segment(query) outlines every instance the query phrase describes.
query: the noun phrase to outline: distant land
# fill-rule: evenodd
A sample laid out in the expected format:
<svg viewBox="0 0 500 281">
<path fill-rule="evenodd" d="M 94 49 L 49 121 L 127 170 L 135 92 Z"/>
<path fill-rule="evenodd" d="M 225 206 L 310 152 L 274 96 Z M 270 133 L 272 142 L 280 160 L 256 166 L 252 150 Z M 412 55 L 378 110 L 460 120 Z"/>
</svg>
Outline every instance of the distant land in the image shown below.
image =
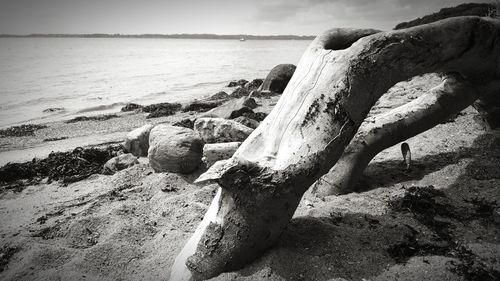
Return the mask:
<svg viewBox="0 0 500 281">
<path fill-rule="evenodd" d="M 93 34 L 36 34 L 22 35 L 4 34 L 0 34 L 0 38 L 4 38 L 8 37 L 13 38 L 63 38 L 149 38 L 172 39 L 215 39 L 238 40 L 241 38 L 245 38 L 245 40 L 313 40 L 316 36 L 281 35 L 243 35 L 245 34 L 234 35 L 201 34 L 140 34 L 136 35 L 118 34 L 105 34 L 95 33 Z"/>
</svg>

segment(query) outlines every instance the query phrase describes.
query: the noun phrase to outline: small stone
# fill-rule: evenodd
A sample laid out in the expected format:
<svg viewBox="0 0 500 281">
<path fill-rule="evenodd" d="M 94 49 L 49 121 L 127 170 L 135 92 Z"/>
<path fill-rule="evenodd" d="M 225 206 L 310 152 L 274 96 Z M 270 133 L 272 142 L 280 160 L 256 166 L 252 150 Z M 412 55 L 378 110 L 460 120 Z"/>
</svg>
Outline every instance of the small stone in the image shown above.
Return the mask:
<svg viewBox="0 0 500 281">
<path fill-rule="evenodd" d="M 219 92 L 215 94 L 214 94 L 207 99 L 210 100 L 221 100 L 228 99 L 230 98 L 229 94 L 225 93 L 227 92 L 221 91 Z"/>
<path fill-rule="evenodd" d="M 118 156 L 112 158 L 105 163 L 103 167 L 103 174 L 111 175 L 119 171 L 130 167 L 139 163 L 138 159 L 130 153 L 126 154 L 122 154 Z"/>
<path fill-rule="evenodd" d="M 246 96 L 248 96 L 250 92 L 248 90 L 241 86 L 238 86 L 230 95 L 230 97 L 235 98 L 240 98 Z"/>
</svg>

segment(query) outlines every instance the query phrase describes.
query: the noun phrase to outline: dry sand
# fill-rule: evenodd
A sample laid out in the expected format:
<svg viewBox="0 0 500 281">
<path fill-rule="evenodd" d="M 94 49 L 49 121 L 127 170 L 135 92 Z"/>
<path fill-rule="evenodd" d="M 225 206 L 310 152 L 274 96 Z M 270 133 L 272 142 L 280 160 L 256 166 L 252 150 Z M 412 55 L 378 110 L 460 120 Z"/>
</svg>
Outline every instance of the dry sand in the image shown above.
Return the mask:
<svg viewBox="0 0 500 281">
<path fill-rule="evenodd" d="M 320 199 L 306 193 L 290 224 L 275 247 L 241 270 L 220 275 L 213 280 L 496 280 L 500 271 L 500 131 L 486 131 L 473 120 L 477 112 L 468 107 L 454 121 L 442 124 L 407 141 L 412 149 L 413 164 L 410 172 L 405 169 L 398 146 L 390 148 L 378 155 L 370 165 L 358 187 L 364 192 Z M 54 183 L 31 186 L 17 193 L 10 191 L 0 194 L 0 280 L 166 280 L 175 257 L 201 220 L 217 188 L 216 184 L 199 186 L 191 184 L 203 168 L 188 176 L 169 173 L 154 173 L 143 158 L 142 163 L 111 176 L 95 175 L 85 180 L 64 186 Z M 402 84 L 396 86 L 377 106 L 373 112 L 379 112 L 409 101 L 438 81 L 427 77 L 412 82 L 412 87 Z M 93 135 L 116 134 L 116 142 L 129 130 L 145 123 L 143 115 L 126 115 L 119 118 L 101 122 L 102 132 Z M 49 124 L 49 128 L 36 132 L 38 141 L 26 140 L 28 149 L 41 148 L 40 139 L 49 137 L 51 128 L 57 131 L 66 126 L 64 133 L 75 134 L 66 141 L 75 143 L 86 137 L 84 132 L 65 124 Z M 168 118 L 149 121 L 171 122 Z M 8 145 L 2 142 L 3 156 Z M 431 186 L 435 188 L 415 188 Z"/>
</svg>

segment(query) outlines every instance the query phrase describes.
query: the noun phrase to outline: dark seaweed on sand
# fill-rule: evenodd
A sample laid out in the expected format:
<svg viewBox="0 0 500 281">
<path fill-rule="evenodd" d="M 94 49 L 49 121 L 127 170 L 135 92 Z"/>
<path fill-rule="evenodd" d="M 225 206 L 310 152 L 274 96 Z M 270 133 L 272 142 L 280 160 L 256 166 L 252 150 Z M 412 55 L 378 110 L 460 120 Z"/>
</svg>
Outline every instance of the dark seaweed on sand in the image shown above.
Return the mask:
<svg viewBox="0 0 500 281">
<path fill-rule="evenodd" d="M 107 114 L 109 115 L 105 115 L 89 116 L 91 117 L 85 116 L 79 116 L 74 118 L 67 121 L 65 122 L 68 123 L 73 123 L 85 121 L 104 121 L 112 118 L 116 118 L 119 116 L 115 114 Z"/>
<path fill-rule="evenodd" d="M 0 272 L 3 272 L 7 266 L 10 260 L 10 259 L 15 253 L 19 251 L 19 248 L 15 247 L 5 247 L 2 249 L 0 249 Z"/>
<path fill-rule="evenodd" d="M 438 235 L 438 239 L 432 243 L 423 243 L 417 238 L 419 233 L 412 229 L 412 235 L 407 237 L 407 241 L 393 245 L 387 249 L 388 253 L 399 263 L 403 263 L 411 257 L 418 255 L 442 255 L 455 258 L 460 262 L 450 264 L 451 270 L 462 276 L 467 280 L 476 281 L 487 281 L 500 280 L 500 272 L 493 268 L 488 267 L 481 259 L 454 238 L 452 219 L 464 223 L 470 222 L 473 220 L 478 220 L 487 223 L 496 223 L 494 220 L 493 211 L 498 207 L 497 203 L 478 199 L 471 200 L 469 203 L 473 204 L 476 208 L 458 208 L 450 204 L 445 192 L 436 189 L 432 186 L 421 187 L 413 186 L 406 190 L 405 194 L 402 198 L 388 202 L 390 207 L 394 212 L 410 213 L 421 223 Z"/>
<path fill-rule="evenodd" d="M 41 129 L 46 128 L 48 127 L 44 125 L 30 124 L 26 124 L 28 125 L 24 125 L 9 127 L 10 128 L 0 130 L 0 137 L 16 137 L 29 136 L 33 136 L 35 131 Z"/>
<path fill-rule="evenodd" d="M 151 113 L 158 110 L 171 110 L 175 112 L 179 111 L 181 109 L 182 105 L 179 103 L 156 103 L 158 104 L 154 104 L 148 105 L 143 107 L 143 112 L 150 113 Z"/>
<path fill-rule="evenodd" d="M 179 103 L 160 103 L 156 104 L 153 104 L 145 106 L 142 109 L 143 112 L 150 113 L 146 118 L 155 118 L 169 116 L 173 115 L 177 112 L 181 110 L 182 105 Z"/>
<path fill-rule="evenodd" d="M 0 168 L 0 186 L 8 186 L 19 187 L 19 181 L 23 180 L 27 180 L 26 184 L 36 183 L 47 177 L 48 182 L 56 181 L 60 181 L 64 184 L 78 181 L 84 179 L 93 174 L 100 173 L 104 164 L 110 159 L 120 153 L 123 149 L 120 144 L 115 146 L 109 146 L 105 148 L 84 148 L 78 147 L 70 152 L 52 152 L 46 159 L 38 159 L 34 158 L 32 161 L 23 163 L 10 163 Z"/>
</svg>

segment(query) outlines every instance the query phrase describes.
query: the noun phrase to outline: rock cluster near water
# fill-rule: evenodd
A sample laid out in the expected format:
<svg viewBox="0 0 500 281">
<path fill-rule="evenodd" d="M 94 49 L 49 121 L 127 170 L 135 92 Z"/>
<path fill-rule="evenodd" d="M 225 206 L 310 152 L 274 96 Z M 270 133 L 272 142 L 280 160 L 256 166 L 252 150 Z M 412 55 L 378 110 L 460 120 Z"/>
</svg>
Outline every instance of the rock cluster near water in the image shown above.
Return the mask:
<svg viewBox="0 0 500 281">
<path fill-rule="evenodd" d="M 147 157 L 150 165 L 155 172 L 169 172 L 190 173 L 196 170 L 203 162 L 207 167 L 219 160 L 230 158 L 239 146 L 252 132 L 267 115 L 265 112 L 259 112 L 259 100 L 282 93 L 296 67 L 288 65 L 279 65 L 264 79 L 254 79 L 250 81 L 243 79 L 232 81 L 226 86 L 228 90 L 218 92 L 205 99 L 197 100 L 184 104 L 167 102 L 147 105 L 130 103 L 121 108 L 121 112 L 145 113 L 147 119 L 169 116 L 180 113 L 189 115 L 190 117 L 178 120 L 171 125 L 148 123 L 129 132 L 120 146 L 109 145 L 107 149 L 78 148 L 71 152 L 53 152 L 46 159 L 37 159 L 24 163 L 9 163 L 0 169 L 1 185 L 15 187 L 38 182 L 44 179 L 66 183 L 77 181 L 96 173 L 112 174 L 137 164 L 140 157 Z M 29 124 L 0 130 L 0 137 L 16 137 L 33 136 L 37 130 L 44 129 L 48 126 Z M 115 114 L 92 116 L 80 116 L 64 122 L 69 123 L 95 121 L 103 121 L 121 116 Z M 57 141 L 66 139 L 65 135 L 54 138 L 47 138 L 43 141 Z M 46 109 L 46 113 L 65 110 L 61 108 Z"/>
<path fill-rule="evenodd" d="M 230 158 L 239 146 L 252 132 L 266 116 L 266 113 L 253 111 L 260 106 L 255 98 L 264 98 L 283 92 L 295 69 L 295 65 L 283 64 L 275 67 L 265 79 L 255 79 L 251 81 L 243 79 L 232 81 L 226 87 L 234 88 L 230 94 L 223 91 L 216 93 L 204 100 L 196 100 L 184 105 L 172 103 L 164 103 L 145 106 L 134 104 L 128 104 L 121 111 L 137 110 L 149 113 L 148 118 L 172 115 L 179 111 L 195 113 L 202 113 L 196 118 L 186 118 L 176 122 L 172 125 L 145 125 L 130 132 L 125 139 L 124 144 L 125 150 L 138 157 L 147 156 L 151 167 L 158 172 L 169 172 L 190 173 L 197 169 L 202 162 L 209 166 L 220 160 Z"/>
</svg>

